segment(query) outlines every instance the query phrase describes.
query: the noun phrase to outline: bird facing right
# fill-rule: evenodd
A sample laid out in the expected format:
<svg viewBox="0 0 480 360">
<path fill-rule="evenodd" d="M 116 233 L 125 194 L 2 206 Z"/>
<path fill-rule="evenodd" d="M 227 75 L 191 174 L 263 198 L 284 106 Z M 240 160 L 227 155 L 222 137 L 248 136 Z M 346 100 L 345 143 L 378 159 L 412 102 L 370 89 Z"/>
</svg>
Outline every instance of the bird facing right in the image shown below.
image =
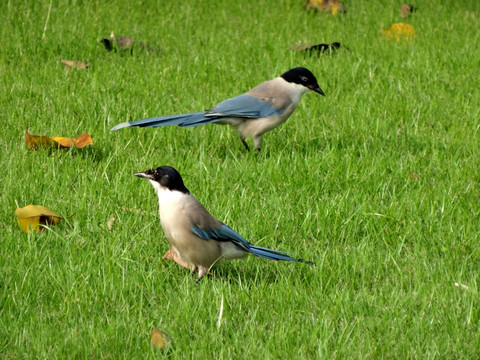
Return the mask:
<svg viewBox="0 0 480 360">
<path fill-rule="evenodd" d="M 256 246 L 250 243 L 229 227 L 212 216 L 190 192 L 185 186 L 182 178 L 176 169 L 168 166 L 160 166 L 160 167 L 135 174 L 136 176 L 148 179 L 153 186 L 158 196 L 161 225 L 168 240 L 171 244 L 173 249 L 184 263 L 188 264 L 192 270 L 198 269 L 198 277 L 195 282 L 199 282 L 212 266 L 223 259 L 237 259 L 242 258 L 250 254 L 272 260 L 281 260 L 307 263 L 312 265 L 314 263 L 289 256 L 284 252 Z"/>
<path fill-rule="evenodd" d="M 244 94 L 222 101 L 210 110 L 199 112 L 150 118 L 129 122 L 125 122 L 117 125 L 111 129 L 112 131 L 132 126 L 145 127 L 154 127 L 176 125 L 183 127 L 191 127 L 211 123 L 229 125 L 235 128 L 247 151 L 249 148 L 245 140 L 249 137 L 253 138 L 255 149 L 260 150 L 262 134 L 275 128 L 285 122 L 293 113 L 299 103 L 301 96 L 309 91 L 313 91 L 321 95 L 325 96 L 312 72 L 304 67 L 297 67 L 286 72 L 279 77 L 263 82 Z"/>
</svg>

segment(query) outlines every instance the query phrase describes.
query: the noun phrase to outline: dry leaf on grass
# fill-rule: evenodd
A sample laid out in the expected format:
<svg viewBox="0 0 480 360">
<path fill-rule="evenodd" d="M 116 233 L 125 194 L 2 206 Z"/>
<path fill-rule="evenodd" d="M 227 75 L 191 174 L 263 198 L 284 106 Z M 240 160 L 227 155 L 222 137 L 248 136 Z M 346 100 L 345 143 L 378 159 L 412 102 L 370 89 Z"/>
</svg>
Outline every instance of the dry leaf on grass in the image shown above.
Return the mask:
<svg viewBox="0 0 480 360">
<path fill-rule="evenodd" d="M 69 148 L 74 146 L 78 148 L 81 148 L 88 145 L 93 145 L 93 141 L 89 134 L 85 133 L 80 135 L 74 139 L 62 137 L 52 137 L 32 135 L 25 131 L 25 139 L 27 146 L 31 149 L 35 150 L 41 147 L 51 147 L 59 149 L 62 148 Z"/>
<path fill-rule="evenodd" d="M 334 16 L 340 13 L 345 13 L 346 11 L 345 7 L 340 1 L 334 0 L 307 0 L 304 5 L 304 8 L 307 10 L 313 9 L 315 12 L 320 11 L 331 13 Z"/>
<path fill-rule="evenodd" d="M 166 334 L 166 333 L 156 328 L 155 327 L 152 331 L 151 338 L 151 344 L 156 348 L 162 350 L 169 346 L 171 342 L 169 338 Z"/>
<path fill-rule="evenodd" d="M 61 61 L 65 66 L 65 68 L 69 70 L 76 69 L 88 69 L 88 63 L 79 61 L 69 60 L 61 60 Z"/>
<path fill-rule="evenodd" d="M 23 208 L 17 208 L 15 211 L 19 225 L 24 232 L 39 231 L 45 230 L 42 225 L 55 225 L 59 223 L 63 218 L 51 210 L 43 206 L 31 204 Z"/>
<path fill-rule="evenodd" d="M 107 227 L 109 231 L 112 231 L 113 226 L 115 222 L 115 218 L 113 213 L 107 222 Z"/>
<path fill-rule="evenodd" d="M 410 4 L 403 3 L 401 7 L 401 15 L 402 17 L 406 17 L 410 15 L 411 14 L 416 11 L 416 7 Z"/>
<path fill-rule="evenodd" d="M 418 181 L 419 179 L 419 175 L 415 173 L 410 173 L 409 175 L 409 179 L 413 181 Z"/>
<path fill-rule="evenodd" d="M 341 13 L 345 13 L 346 11 L 345 7 L 344 6 L 341 2 L 337 1 L 333 1 L 333 2 L 330 9 L 332 15 L 337 15 Z"/>
<path fill-rule="evenodd" d="M 394 39 L 398 41 L 403 40 L 413 40 L 416 34 L 416 32 L 413 26 L 405 23 L 394 23 L 388 28 L 383 29 L 382 34 L 388 39 Z"/>
</svg>

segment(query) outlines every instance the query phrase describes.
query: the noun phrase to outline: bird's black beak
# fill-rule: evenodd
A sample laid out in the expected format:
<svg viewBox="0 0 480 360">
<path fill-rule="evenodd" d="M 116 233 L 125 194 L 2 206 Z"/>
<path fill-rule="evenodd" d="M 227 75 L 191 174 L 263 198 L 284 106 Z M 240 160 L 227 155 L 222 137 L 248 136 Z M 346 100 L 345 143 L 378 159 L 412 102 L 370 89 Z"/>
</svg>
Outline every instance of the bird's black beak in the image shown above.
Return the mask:
<svg viewBox="0 0 480 360">
<path fill-rule="evenodd" d="M 322 89 L 318 86 L 314 87 L 312 87 L 311 90 L 312 90 L 323 96 L 325 96 L 325 94 Z"/>
<path fill-rule="evenodd" d="M 138 177 L 145 178 L 151 180 L 153 179 L 153 176 L 150 174 L 148 174 L 144 172 L 139 172 L 141 173 L 135 173 L 134 175 Z"/>
</svg>

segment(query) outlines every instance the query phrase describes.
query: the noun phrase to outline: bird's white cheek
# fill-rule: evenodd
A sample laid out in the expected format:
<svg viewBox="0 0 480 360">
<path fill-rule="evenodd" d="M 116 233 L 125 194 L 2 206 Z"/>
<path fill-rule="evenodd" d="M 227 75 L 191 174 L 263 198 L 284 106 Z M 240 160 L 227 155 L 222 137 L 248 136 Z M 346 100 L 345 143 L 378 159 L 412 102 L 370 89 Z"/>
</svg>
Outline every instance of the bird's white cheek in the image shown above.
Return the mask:
<svg viewBox="0 0 480 360">
<path fill-rule="evenodd" d="M 162 188 L 158 182 L 151 180 L 149 180 L 149 181 L 152 185 L 157 193 L 159 193 L 162 189 Z"/>
</svg>

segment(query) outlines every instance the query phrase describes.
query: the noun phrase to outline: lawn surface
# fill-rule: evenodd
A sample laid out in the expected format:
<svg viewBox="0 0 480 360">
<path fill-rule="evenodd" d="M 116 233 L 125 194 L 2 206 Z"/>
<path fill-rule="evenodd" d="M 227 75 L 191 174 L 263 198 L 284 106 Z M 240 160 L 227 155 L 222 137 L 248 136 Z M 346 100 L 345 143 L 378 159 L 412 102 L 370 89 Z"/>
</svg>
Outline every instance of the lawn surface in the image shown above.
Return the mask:
<svg viewBox="0 0 480 360">
<path fill-rule="evenodd" d="M 418 11 L 406 20 L 400 17 L 401 1 L 345 1 L 348 13 L 335 17 L 303 10 L 303 0 L 267 1 L 56 1 L 4 1 L 0 2 L 0 125 L 0 199 L 0 358 L 223 359 L 477 358 L 480 353 L 479 321 L 480 225 L 480 50 L 480 4 L 476 1 L 431 1 L 418 3 Z M 318 264 L 280 263 L 252 257 L 214 267 L 214 275 L 196 285 L 186 269 L 160 258 L 169 248 L 158 218 L 158 203 L 152 187 L 133 173 L 166 164 L 179 169 L 187 186 L 211 213 L 256 245 L 283 250 Z M 212 125 L 193 128 L 130 128 L 109 132 L 119 122 L 210 108 L 220 101 L 239 94 L 298 65 L 312 70 L 327 97 L 307 93 L 292 117 L 284 125 L 264 135 L 261 153 L 247 152 L 232 128 Z M 14 210 L 29 204 L 44 205 L 67 218 L 42 233 L 22 234 Z M 89 132 L 96 144 L 80 149 L 30 151 L 23 142 L 25 129 L 35 135 L 74 137 Z M 131 52 L 106 52 L 98 41 L 111 33 L 130 36 L 152 47 Z M 291 46 L 335 41 L 347 47 L 332 55 L 312 58 L 291 50 Z M 417 35 L 413 42 L 384 41 L 380 30 L 398 21 L 414 25 Z M 166 353 L 151 347 L 150 336 L 153 328 L 163 329 L 173 341 Z M 61 59 L 87 61 L 90 69 L 66 71 Z M 222 295 L 225 301 L 221 325 L 217 327 Z M 116 218 L 111 231 L 106 224 L 112 215 Z"/>
</svg>

